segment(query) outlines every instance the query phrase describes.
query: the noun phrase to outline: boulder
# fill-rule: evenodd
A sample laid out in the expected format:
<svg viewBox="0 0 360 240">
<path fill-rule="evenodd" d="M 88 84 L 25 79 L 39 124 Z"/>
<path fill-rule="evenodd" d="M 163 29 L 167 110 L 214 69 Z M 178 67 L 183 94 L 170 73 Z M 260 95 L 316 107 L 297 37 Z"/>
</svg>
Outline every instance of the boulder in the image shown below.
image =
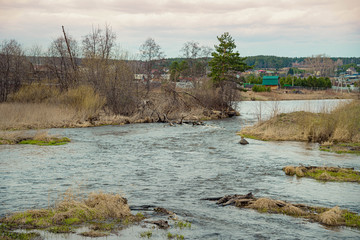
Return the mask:
<svg viewBox="0 0 360 240">
<path fill-rule="evenodd" d="M 242 145 L 246 145 L 250 143 L 243 137 L 241 137 L 241 139 L 239 143 Z"/>
</svg>

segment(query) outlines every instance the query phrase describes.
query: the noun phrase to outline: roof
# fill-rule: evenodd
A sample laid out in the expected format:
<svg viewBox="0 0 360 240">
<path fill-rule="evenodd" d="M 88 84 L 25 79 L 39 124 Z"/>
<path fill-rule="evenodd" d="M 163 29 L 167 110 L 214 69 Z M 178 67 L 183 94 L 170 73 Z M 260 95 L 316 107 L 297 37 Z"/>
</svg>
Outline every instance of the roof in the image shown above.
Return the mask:
<svg viewBox="0 0 360 240">
<path fill-rule="evenodd" d="M 277 76 L 264 76 L 263 79 L 262 85 L 273 86 L 277 86 L 279 83 L 279 77 Z"/>
</svg>

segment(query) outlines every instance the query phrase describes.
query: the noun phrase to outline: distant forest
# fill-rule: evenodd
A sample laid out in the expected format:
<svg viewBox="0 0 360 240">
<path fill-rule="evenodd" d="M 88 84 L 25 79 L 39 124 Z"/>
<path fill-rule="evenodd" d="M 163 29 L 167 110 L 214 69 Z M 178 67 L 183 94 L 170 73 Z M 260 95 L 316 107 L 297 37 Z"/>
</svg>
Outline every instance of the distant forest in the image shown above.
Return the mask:
<svg viewBox="0 0 360 240">
<path fill-rule="evenodd" d="M 273 68 L 278 69 L 288 67 L 292 67 L 293 62 L 294 63 L 300 63 L 304 62 L 307 57 L 284 57 L 270 56 L 261 55 L 257 56 L 251 56 L 247 57 L 245 61 L 247 65 L 252 66 L 256 69 L 267 68 Z M 335 62 L 341 60 L 343 65 L 352 64 L 352 63 L 359 64 L 360 64 L 360 57 L 333 57 L 335 58 L 330 58 Z M 181 62 L 182 60 L 186 60 L 186 58 L 169 58 L 165 60 L 164 65 L 168 68 L 174 60 L 175 61 Z M 209 60 L 212 58 L 208 58 Z"/>
</svg>

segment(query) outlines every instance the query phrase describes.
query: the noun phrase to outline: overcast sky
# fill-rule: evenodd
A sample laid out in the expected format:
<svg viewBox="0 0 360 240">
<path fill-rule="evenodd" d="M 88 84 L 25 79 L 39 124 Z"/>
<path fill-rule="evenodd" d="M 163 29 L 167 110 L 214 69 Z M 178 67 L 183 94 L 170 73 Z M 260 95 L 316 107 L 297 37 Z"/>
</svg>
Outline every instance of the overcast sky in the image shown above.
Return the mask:
<svg viewBox="0 0 360 240">
<path fill-rule="evenodd" d="M 132 54 L 137 54 L 140 46 L 147 38 L 151 37 L 160 45 L 167 57 L 176 57 L 180 55 L 180 49 L 186 41 L 195 41 L 203 45 L 213 47 L 217 42 L 216 36 L 228 31 L 235 39 L 238 51 L 243 56 L 266 55 L 301 57 L 305 57 L 318 54 L 326 54 L 333 57 L 360 57 L 360 0 L 205 0 L 55 0 L 0 0 L 0 40 L 9 39 L 15 39 L 25 47 L 30 47 L 35 44 L 42 45 L 45 50 L 51 41 L 62 35 L 61 25 L 65 25 L 66 32 L 81 42 L 82 37 L 90 32 L 93 26 L 103 26 L 108 23 L 117 36 L 117 43 Z"/>
</svg>

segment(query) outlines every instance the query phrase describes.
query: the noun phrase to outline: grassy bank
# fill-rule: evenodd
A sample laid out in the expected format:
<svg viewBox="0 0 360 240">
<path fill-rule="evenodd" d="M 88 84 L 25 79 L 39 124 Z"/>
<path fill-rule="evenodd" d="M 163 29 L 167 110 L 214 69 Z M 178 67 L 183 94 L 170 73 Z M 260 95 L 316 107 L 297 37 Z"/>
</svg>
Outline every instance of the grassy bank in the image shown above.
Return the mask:
<svg viewBox="0 0 360 240">
<path fill-rule="evenodd" d="M 39 131 L 33 134 L 22 132 L 24 131 L 0 131 L 0 144 L 28 144 L 44 146 L 61 145 L 67 144 L 71 141 L 69 138 L 65 137 L 61 137 L 49 135 L 47 131 Z"/>
<path fill-rule="evenodd" d="M 353 169 L 348 168 L 330 167 L 319 167 L 311 166 L 307 167 L 303 166 L 287 166 L 282 169 L 286 175 L 301 177 L 308 177 L 313 178 L 317 180 L 324 181 L 329 181 L 352 182 L 360 182 L 360 172 L 356 171 Z"/>
<path fill-rule="evenodd" d="M 136 216 L 132 215 L 126 199 L 117 194 L 109 194 L 100 192 L 96 193 L 92 193 L 86 198 L 80 198 L 70 192 L 66 192 L 61 200 L 53 208 L 34 210 L 30 210 L 23 212 L 15 213 L 0 219 L 0 239 L 18 239 L 17 233 L 12 231 L 19 229 L 39 229 L 55 233 L 73 233 L 78 228 L 82 226 L 86 226 L 91 230 L 79 234 L 93 237 L 104 236 L 108 236 L 110 232 L 118 230 L 131 224 L 140 221 L 144 218 L 141 214 Z M 32 238 L 28 236 L 28 239 Z M 30 233 L 34 235 L 35 233 Z"/>
<path fill-rule="evenodd" d="M 286 141 L 298 141 L 317 142 L 325 145 L 326 146 L 333 146 L 327 150 L 336 149 L 335 146 L 342 146 L 346 148 L 348 152 L 355 152 L 359 151 L 357 147 L 360 142 L 360 100 L 354 100 L 351 102 L 338 107 L 330 113 L 318 113 L 302 112 L 282 113 L 266 121 L 259 121 L 256 125 L 242 129 L 238 134 L 242 136 L 263 140 Z"/>
</svg>

